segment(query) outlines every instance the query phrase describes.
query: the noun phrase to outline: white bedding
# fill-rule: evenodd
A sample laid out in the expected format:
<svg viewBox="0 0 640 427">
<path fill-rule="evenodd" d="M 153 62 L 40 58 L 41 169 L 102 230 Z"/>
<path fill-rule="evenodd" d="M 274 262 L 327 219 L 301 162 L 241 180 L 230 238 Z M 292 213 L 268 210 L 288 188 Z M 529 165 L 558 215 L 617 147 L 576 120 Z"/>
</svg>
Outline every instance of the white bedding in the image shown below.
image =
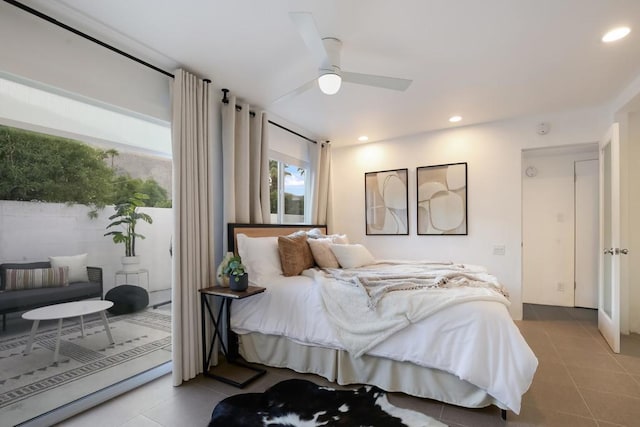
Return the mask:
<svg viewBox="0 0 640 427">
<path fill-rule="evenodd" d="M 409 263 L 380 262 L 362 268 L 313 270 L 313 278 L 319 285 L 325 309 L 342 345 L 355 357 L 359 357 L 398 331 L 431 315 L 450 306 L 471 301 L 493 301 L 509 305 L 501 286 L 494 277 L 482 271 L 459 264 Z"/>
<path fill-rule="evenodd" d="M 505 305 L 494 301 L 469 301 L 448 307 L 402 329 L 368 350 L 366 354 L 438 369 L 451 373 L 485 390 L 515 413 L 519 413 L 522 394 L 529 388 L 537 365 L 537 360 L 513 322 Z M 234 301 L 230 325 L 236 333 L 258 332 L 263 334 L 285 336 L 294 341 L 306 345 L 345 349 L 327 316 L 322 299 L 319 285 L 310 277 L 301 276 L 289 277 L 277 276 L 255 284 L 268 287 L 266 292 L 247 299 Z"/>
</svg>

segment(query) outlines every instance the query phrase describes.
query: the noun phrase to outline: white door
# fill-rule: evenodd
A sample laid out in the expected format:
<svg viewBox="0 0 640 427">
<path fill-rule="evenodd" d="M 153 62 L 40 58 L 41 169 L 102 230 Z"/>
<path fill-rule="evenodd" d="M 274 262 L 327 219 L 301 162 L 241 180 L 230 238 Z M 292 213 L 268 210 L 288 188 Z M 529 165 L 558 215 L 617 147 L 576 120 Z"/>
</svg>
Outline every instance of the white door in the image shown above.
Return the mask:
<svg viewBox="0 0 640 427">
<path fill-rule="evenodd" d="M 598 328 L 614 352 L 619 354 L 620 348 L 620 257 L 619 253 L 620 235 L 620 176 L 619 147 L 619 129 L 618 124 L 614 123 L 600 143 L 600 232 L 599 289 L 598 312 Z"/>
<path fill-rule="evenodd" d="M 599 252 L 598 231 L 599 227 L 598 212 L 599 208 L 598 197 L 599 164 L 597 159 L 577 161 L 574 162 L 575 183 L 575 269 L 575 283 L 574 306 L 594 309 L 598 307 L 598 266 Z"/>
</svg>

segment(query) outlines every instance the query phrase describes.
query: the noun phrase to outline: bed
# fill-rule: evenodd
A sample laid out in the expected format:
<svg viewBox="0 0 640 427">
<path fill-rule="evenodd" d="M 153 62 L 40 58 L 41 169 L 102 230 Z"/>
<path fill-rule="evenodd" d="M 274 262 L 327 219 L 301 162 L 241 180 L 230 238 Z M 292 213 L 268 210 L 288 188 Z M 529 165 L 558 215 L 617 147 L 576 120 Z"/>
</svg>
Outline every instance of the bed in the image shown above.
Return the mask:
<svg viewBox="0 0 640 427">
<path fill-rule="evenodd" d="M 369 264 L 354 267 L 348 264 L 359 261 L 358 256 L 339 259 L 347 268 L 306 268 L 297 275 L 283 276 L 282 271 L 288 258 L 280 258 L 277 236 L 301 235 L 311 230 L 325 239 L 326 227 L 228 224 L 228 248 L 240 254 L 248 267 L 251 284 L 268 288 L 263 294 L 234 303 L 231 315 L 231 329 L 237 337 L 238 351 L 249 362 L 316 374 L 339 384 L 371 384 L 390 392 L 399 392 L 465 407 L 475 408 L 494 405 L 500 408 L 505 418 L 507 409 L 519 414 L 522 395 L 529 389 L 538 361 L 509 315 L 507 302 L 497 281 L 481 267 L 460 264 L 369 260 Z M 425 267 L 421 264 L 434 264 L 427 267 L 440 278 L 446 269 L 451 284 L 460 277 L 468 283 L 482 283 L 481 287 L 444 285 L 441 278 L 438 286 L 412 286 L 419 290 L 409 290 L 405 280 L 395 283 L 399 273 Z M 368 318 L 363 321 L 354 321 L 356 313 L 388 312 L 392 314 L 382 319 Z M 331 250 L 354 249 L 352 244 L 331 244 Z M 365 309 L 353 308 L 359 298 L 370 306 Z M 347 317 L 337 321 L 336 311 L 345 311 Z M 351 294 L 338 294 L 345 286 Z M 438 300 L 433 292 L 444 295 L 444 299 Z M 430 308 L 429 300 L 441 301 Z M 367 282 L 367 291 L 363 293 L 361 284 Z M 469 291 L 476 296 L 470 298 L 463 293 Z M 384 275 L 385 268 L 394 273 Z M 379 283 L 377 273 L 384 276 Z"/>
</svg>

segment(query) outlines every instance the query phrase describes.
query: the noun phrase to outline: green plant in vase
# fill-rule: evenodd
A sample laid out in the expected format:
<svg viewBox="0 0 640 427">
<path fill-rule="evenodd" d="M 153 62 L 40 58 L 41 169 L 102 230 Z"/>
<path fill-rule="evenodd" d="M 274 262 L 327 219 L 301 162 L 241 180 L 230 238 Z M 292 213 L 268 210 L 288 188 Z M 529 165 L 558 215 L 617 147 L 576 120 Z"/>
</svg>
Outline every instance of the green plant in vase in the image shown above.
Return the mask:
<svg viewBox="0 0 640 427">
<path fill-rule="evenodd" d="M 136 226 L 139 220 L 152 224 L 152 219 L 148 214 L 138 211 L 138 207 L 145 206 L 145 201 L 149 196 L 142 193 L 136 193 L 125 202 L 117 204 L 114 208 L 116 213 L 109 217 L 112 222 L 105 228 L 113 230 L 104 234 L 104 236 L 112 236 L 113 242 L 117 244 L 122 243 L 125 249 L 125 255 L 122 259 L 123 267 L 125 271 L 134 271 L 139 263 L 139 259 L 136 255 L 136 238 L 144 239 L 144 236 L 136 232 Z"/>
<path fill-rule="evenodd" d="M 242 262 L 240 256 L 231 256 L 222 271 L 222 274 L 229 276 L 229 285 L 230 289 L 237 291 L 243 291 L 247 289 L 248 285 L 248 276 L 245 265 Z"/>
</svg>

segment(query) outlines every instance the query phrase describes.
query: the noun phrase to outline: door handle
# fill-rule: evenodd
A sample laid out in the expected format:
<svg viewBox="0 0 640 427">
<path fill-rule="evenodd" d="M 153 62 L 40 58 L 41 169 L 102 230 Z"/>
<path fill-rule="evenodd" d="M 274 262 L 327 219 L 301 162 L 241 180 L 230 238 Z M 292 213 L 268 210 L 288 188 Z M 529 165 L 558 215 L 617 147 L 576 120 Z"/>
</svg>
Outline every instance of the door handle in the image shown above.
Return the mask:
<svg viewBox="0 0 640 427">
<path fill-rule="evenodd" d="M 603 254 L 606 255 L 608 254 L 613 255 L 614 253 L 613 249 L 604 249 Z"/>
<path fill-rule="evenodd" d="M 619 250 L 621 254 L 627 255 L 629 251 L 627 250 L 629 249 L 623 248 L 625 249 L 621 249 Z"/>
</svg>

